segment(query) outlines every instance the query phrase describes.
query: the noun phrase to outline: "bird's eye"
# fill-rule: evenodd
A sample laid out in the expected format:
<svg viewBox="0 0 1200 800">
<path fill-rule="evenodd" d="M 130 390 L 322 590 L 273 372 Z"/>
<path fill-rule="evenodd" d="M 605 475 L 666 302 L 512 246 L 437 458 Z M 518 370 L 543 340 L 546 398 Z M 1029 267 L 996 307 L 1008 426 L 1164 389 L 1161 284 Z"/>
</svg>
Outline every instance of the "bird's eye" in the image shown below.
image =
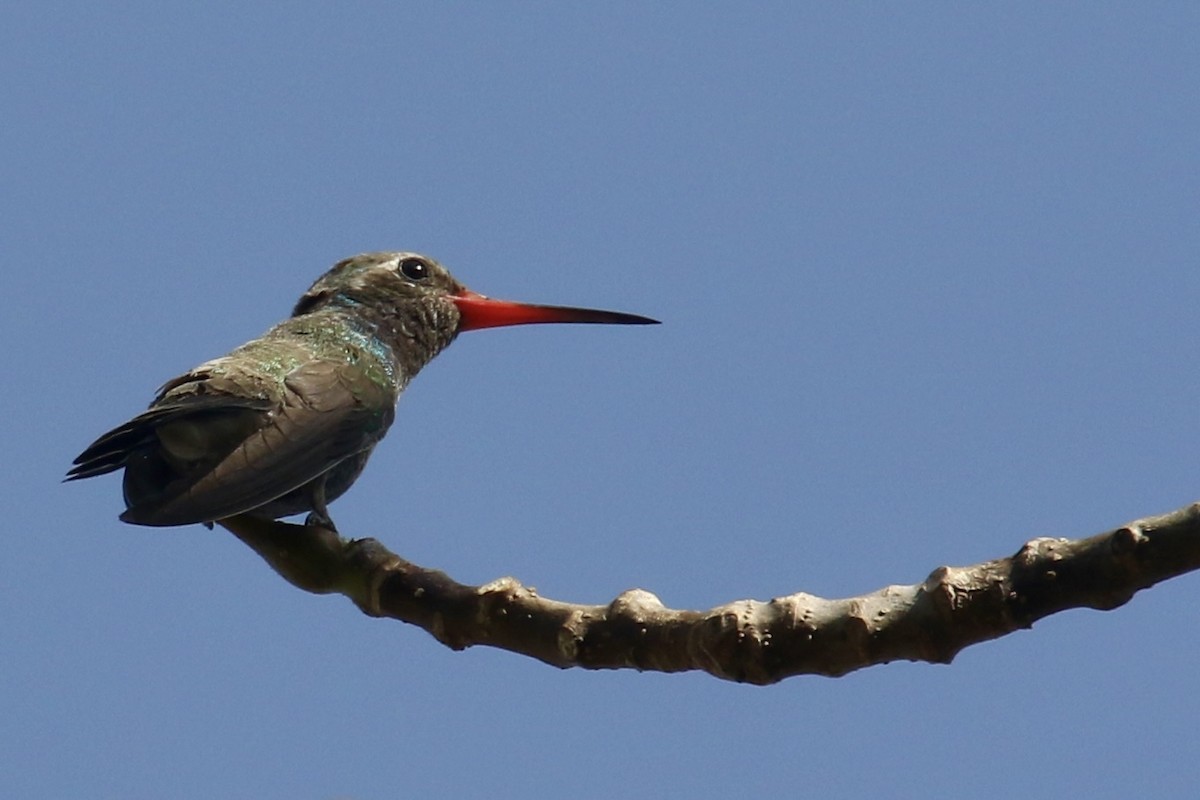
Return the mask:
<svg viewBox="0 0 1200 800">
<path fill-rule="evenodd" d="M 428 265 L 420 259 L 414 258 L 409 258 L 401 261 L 398 267 L 401 274 L 407 279 L 415 281 L 421 281 L 427 278 L 430 272 Z"/>
</svg>

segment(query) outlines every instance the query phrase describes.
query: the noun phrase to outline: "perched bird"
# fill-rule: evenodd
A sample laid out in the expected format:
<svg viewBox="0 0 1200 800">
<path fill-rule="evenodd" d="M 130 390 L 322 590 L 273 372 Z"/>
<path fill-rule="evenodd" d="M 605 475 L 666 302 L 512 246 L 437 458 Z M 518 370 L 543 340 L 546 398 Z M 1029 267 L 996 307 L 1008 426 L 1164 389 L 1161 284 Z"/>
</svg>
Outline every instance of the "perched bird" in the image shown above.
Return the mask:
<svg viewBox="0 0 1200 800">
<path fill-rule="evenodd" d="M 257 338 L 166 383 L 146 411 L 100 437 L 76 458 L 66 480 L 84 479 L 124 468 L 125 522 L 156 527 L 204 523 L 244 514 L 271 519 L 309 512 L 307 523 L 334 529 L 326 506 L 349 488 L 392 423 L 399 396 L 417 372 L 465 330 L 538 323 L 655 324 L 656 320 L 618 312 L 506 302 L 469 291 L 435 260 L 410 252 L 367 253 L 343 260 L 319 278 L 298 301 L 291 316 Z"/>
</svg>

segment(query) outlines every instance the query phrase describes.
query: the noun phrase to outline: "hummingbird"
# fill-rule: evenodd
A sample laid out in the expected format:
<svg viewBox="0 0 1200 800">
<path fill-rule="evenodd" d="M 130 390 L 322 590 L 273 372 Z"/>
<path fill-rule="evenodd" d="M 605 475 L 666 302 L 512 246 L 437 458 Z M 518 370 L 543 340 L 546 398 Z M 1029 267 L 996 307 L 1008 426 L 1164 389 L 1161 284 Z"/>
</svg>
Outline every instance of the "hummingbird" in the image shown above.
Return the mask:
<svg viewBox="0 0 1200 800">
<path fill-rule="evenodd" d="M 470 291 L 435 260 L 413 252 L 375 252 L 343 259 L 316 280 L 297 302 L 290 317 L 226 355 L 204 363 L 164 384 L 146 411 L 99 437 L 74 460 L 67 482 L 123 470 L 124 522 L 149 526 L 173 526 L 212 522 L 241 514 L 272 520 L 308 512 L 306 523 L 336 530 L 326 507 L 352 485 L 392 423 L 399 396 L 416 374 L 463 331 L 537 323 L 653 324 L 659 321 L 627 313 L 502 301 Z"/>
</svg>

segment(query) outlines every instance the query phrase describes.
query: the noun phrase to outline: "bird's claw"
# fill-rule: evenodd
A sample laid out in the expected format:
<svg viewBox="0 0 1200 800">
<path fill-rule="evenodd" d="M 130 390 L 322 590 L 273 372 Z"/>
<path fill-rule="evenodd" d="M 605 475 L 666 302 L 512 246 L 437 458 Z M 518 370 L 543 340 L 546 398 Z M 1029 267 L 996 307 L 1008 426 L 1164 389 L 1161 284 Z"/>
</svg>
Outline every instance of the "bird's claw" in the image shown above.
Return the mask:
<svg viewBox="0 0 1200 800">
<path fill-rule="evenodd" d="M 305 527 L 315 527 L 324 529 L 337 534 L 337 529 L 334 523 L 328 514 L 320 512 L 314 510 L 308 514 L 305 520 Z"/>
</svg>

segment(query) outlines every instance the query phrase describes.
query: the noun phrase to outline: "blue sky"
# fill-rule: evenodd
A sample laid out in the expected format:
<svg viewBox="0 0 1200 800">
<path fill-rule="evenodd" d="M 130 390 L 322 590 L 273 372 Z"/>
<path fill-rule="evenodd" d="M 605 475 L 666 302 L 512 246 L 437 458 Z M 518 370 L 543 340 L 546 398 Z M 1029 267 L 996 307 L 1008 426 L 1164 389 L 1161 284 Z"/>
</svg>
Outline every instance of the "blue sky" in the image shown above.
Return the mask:
<svg viewBox="0 0 1200 800">
<path fill-rule="evenodd" d="M 755 689 L 696 675 L 564 672 L 497 650 L 448 651 L 419 629 L 364 617 L 348 601 L 295 591 L 223 531 L 123 526 L 118 480 L 58 483 L 70 460 L 98 434 L 139 411 L 161 382 L 262 332 L 336 259 L 371 249 L 412 249 L 437 257 L 471 288 L 499 297 L 620 309 L 663 319 L 659 328 L 542 327 L 466 334 L 416 379 L 363 479 L 332 508 L 340 527 L 470 583 L 510 574 L 558 599 L 597 603 L 639 586 L 682 608 L 803 591 L 839 597 L 921 580 L 935 567 L 1009 555 L 1032 536 L 1086 536 L 1199 499 L 1195 298 L 1200 290 L 1200 55 L 1195 4 L 658 4 L 63 4 L 21 3 L 0 10 L 0 228 L 6 265 L 3 351 L 8 533 L 0 581 L 0 789 L 11 797 L 283 798 L 625 796 L 906 796 L 971 785 L 998 796 L 1191 796 L 1200 777 L 1195 680 L 1200 580 L 1190 575 L 1148 591 L 1113 613 L 1073 611 L 961 654 L 953 665 L 898 664 Z"/>
</svg>

